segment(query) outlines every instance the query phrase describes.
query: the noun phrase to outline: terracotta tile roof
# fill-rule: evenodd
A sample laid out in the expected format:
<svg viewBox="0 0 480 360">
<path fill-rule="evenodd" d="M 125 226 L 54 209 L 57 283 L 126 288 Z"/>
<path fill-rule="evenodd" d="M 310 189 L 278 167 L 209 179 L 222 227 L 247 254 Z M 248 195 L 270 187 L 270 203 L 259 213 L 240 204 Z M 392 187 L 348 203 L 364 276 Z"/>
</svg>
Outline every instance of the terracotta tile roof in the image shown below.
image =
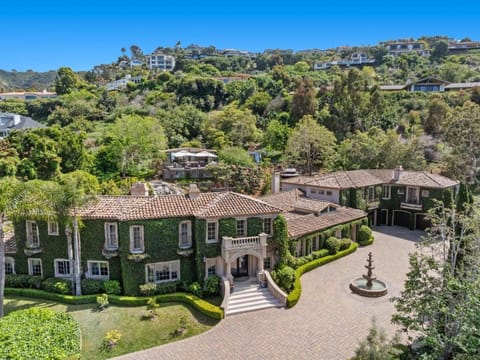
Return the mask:
<svg viewBox="0 0 480 360">
<path fill-rule="evenodd" d="M 443 176 L 438 175 L 423 171 L 410 171 L 402 170 L 398 181 L 393 181 L 393 169 L 369 169 L 365 170 L 361 170 L 341 171 L 310 177 L 303 176 L 290 179 L 282 180 L 282 183 L 304 185 L 315 186 L 324 188 L 339 189 L 358 188 L 382 184 L 394 184 L 416 186 L 430 188 L 445 188 L 457 185 L 458 182 Z"/>
<path fill-rule="evenodd" d="M 321 212 L 330 206 L 331 207 L 338 207 L 338 205 L 325 201 L 318 200 L 307 198 L 304 195 L 300 190 L 296 189 L 295 190 L 287 191 L 267 196 L 262 197 L 261 200 L 276 207 L 281 208 L 284 212 L 299 211 L 303 210 L 306 212 Z"/>
<path fill-rule="evenodd" d="M 338 225 L 363 218 L 367 215 L 364 211 L 346 207 L 339 207 L 334 211 L 316 216 L 313 214 L 292 217 L 286 216 L 288 231 L 290 237 L 295 238 L 314 232 L 319 231 Z"/>
<path fill-rule="evenodd" d="M 12 254 L 16 253 L 16 244 L 15 237 L 13 229 L 9 230 L 4 233 L 4 248 L 5 254 Z"/>
<path fill-rule="evenodd" d="M 220 192 L 218 193 L 200 193 L 195 199 L 191 199 L 186 195 L 167 195 L 155 197 L 113 196 L 99 196 L 97 202 L 80 210 L 81 217 L 85 219 L 112 219 L 124 221 L 130 220 L 151 219 L 173 217 L 183 217 L 194 216 L 202 218 L 244 216 L 255 215 L 278 214 L 282 210 L 252 197 L 231 192 Z"/>
</svg>

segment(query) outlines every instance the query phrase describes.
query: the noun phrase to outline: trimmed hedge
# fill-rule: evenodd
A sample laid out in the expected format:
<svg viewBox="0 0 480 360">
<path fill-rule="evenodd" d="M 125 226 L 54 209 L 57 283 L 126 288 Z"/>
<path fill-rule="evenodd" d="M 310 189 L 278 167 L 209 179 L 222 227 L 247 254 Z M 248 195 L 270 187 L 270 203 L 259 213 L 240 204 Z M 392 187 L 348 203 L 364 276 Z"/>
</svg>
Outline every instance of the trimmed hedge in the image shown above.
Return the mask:
<svg viewBox="0 0 480 360">
<path fill-rule="evenodd" d="M 40 290 L 30 289 L 23 289 L 5 288 L 5 295 L 10 296 L 19 296 L 33 298 L 37 298 L 72 304 L 95 304 L 97 295 L 87 295 L 77 296 L 52 293 Z M 191 306 L 205 315 L 214 319 L 221 320 L 224 316 L 223 309 L 197 297 L 192 294 L 179 292 L 179 293 L 156 295 L 157 302 L 180 302 Z M 109 295 L 109 303 L 122 306 L 145 306 L 150 298 L 148 297 L 136 297 Z"/>
<path fill-rule="evenodd" d="M 371 238 L 365 241 L 363 241 L 359 242 L 359 245 L 363 247 L 363 246 L 367 246 L 372 244 L 374 241 L 374 237 L 372 236 Z"/>
<path fill-rule="evenodd" d="M 53 359 L 78 358 L 81 349 L 80 328 L 79 324 L 67 313 L 56 312 L 50 309 L 33 307 L 33 308 L 15 311 L 0 320 L 0 359 Z"/>
<path fill-rule="evenodd" d="M 325 264 L 352 253 L 356 251 L 358 247 L 358 243 L 353 242 L 347 250 L 340 251 L 333 255 L 329 255 L 325 257 L 320 258 L 303 265 L 296 269 L 296 277 L 293 290 L 288 294 L 287 301 L 287 308 L 293 307 L 298 301 L 300 297 L 302 290 L 300 278 L 303 274 Z"/>
</svg>

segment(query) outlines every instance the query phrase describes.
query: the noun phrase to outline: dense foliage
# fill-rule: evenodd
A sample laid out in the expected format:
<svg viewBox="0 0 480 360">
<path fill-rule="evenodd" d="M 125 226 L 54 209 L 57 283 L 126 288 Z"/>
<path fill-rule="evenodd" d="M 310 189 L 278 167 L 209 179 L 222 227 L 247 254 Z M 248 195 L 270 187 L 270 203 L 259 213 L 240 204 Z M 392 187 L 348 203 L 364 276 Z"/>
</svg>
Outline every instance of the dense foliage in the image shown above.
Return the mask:
<svg viewBox="0 0 480 360">
<path fill-rule="evenodd" d="M 78 324 L 68 313 L 59 313 L 49 309 L 43 308 L 31 308 L 24 310 L 19 310 L 11 313 L 2 319 L 0 319 L 0 358 L 11 359 L 62 359 L 80 354 L 80 329 Z"/>
</svg>

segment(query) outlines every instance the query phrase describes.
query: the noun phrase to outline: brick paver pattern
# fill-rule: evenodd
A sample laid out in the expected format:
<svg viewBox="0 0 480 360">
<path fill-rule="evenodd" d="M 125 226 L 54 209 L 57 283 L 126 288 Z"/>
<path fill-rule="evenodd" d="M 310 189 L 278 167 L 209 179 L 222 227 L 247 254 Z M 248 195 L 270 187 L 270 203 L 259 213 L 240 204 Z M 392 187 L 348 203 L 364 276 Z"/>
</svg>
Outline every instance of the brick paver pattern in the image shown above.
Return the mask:
<svg viewBox="0 0 480 360">
<path fill-rule="evenodd" d="M 198 336 L 119 357 L 123 360 L 178 359 L 307 359 L 343 360 L 352 357 L 359 341 L 365 338 L 371 325 L 372 317 L 375 317 L 378 326 L 384 328 L 392 336 L 397 329 L 390 321 L 394 308 L 389 299 L 400 294 L 408 269 L 408 253 L 415 251 L 415 244 L 424 233 L 397 227 L 379 227 L 374 230 L 375 241 L 373 245 L 358 249 L 355 253 L 302 275 L 302 295 L 297 305 L 291 309 L 271 309 L 231 316 L 221 321 L 217 326 Z M 373 254 L 375 267 L 374 274 L 389 285 L 389 294 L 381 298 L 365 298 L 352 294 L 348 287 L 351 280 L 364 274 L 367 255 L 370 250 Z"/>
</svg>

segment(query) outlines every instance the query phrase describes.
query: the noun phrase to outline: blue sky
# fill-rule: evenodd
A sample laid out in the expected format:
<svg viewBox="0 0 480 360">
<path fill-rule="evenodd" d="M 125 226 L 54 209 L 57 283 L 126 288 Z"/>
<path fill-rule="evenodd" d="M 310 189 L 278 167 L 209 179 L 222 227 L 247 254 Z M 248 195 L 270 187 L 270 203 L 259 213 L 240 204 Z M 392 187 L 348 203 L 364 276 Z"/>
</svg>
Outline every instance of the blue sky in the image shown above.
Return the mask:
<svg viewBox="0 0 480 360">
<path fill-rule="evenodd" d="M 37 71 L 55 70 L 62 66 L 68 66 L 75 70 L 90 70 L 94 65 L 113 62 L 121 53 L 120 48 L 136 44 L 146 53 L 152 52 L 157 46 L 174 46 L 178 40 L 184 47 L 192 43 L 220 48 L 235 48 L 243 50 L 261 51 L 267 48 L 295 49 L 328 48 L 344 45 L 373 45 L 383 40 L 426 35 L 446 35 L 459 39 L 467 36 L 475 40 L 480 40 L 480 2 L 471 0 L 443 1 L 422 0 L 386 1 L 373 0 L 369 1 L 306 1 L 302 0 L 285 2 L 266 0 L 231 2 L 215 0 L 191 1 L 157 1 L 65 0 L 24 0 L 18 3 L 10 1 L 0 7 L 0 21 L 3 30 L 0 39 L 0 69 L 24 71 L 30 69 Z"/>
</svg>

